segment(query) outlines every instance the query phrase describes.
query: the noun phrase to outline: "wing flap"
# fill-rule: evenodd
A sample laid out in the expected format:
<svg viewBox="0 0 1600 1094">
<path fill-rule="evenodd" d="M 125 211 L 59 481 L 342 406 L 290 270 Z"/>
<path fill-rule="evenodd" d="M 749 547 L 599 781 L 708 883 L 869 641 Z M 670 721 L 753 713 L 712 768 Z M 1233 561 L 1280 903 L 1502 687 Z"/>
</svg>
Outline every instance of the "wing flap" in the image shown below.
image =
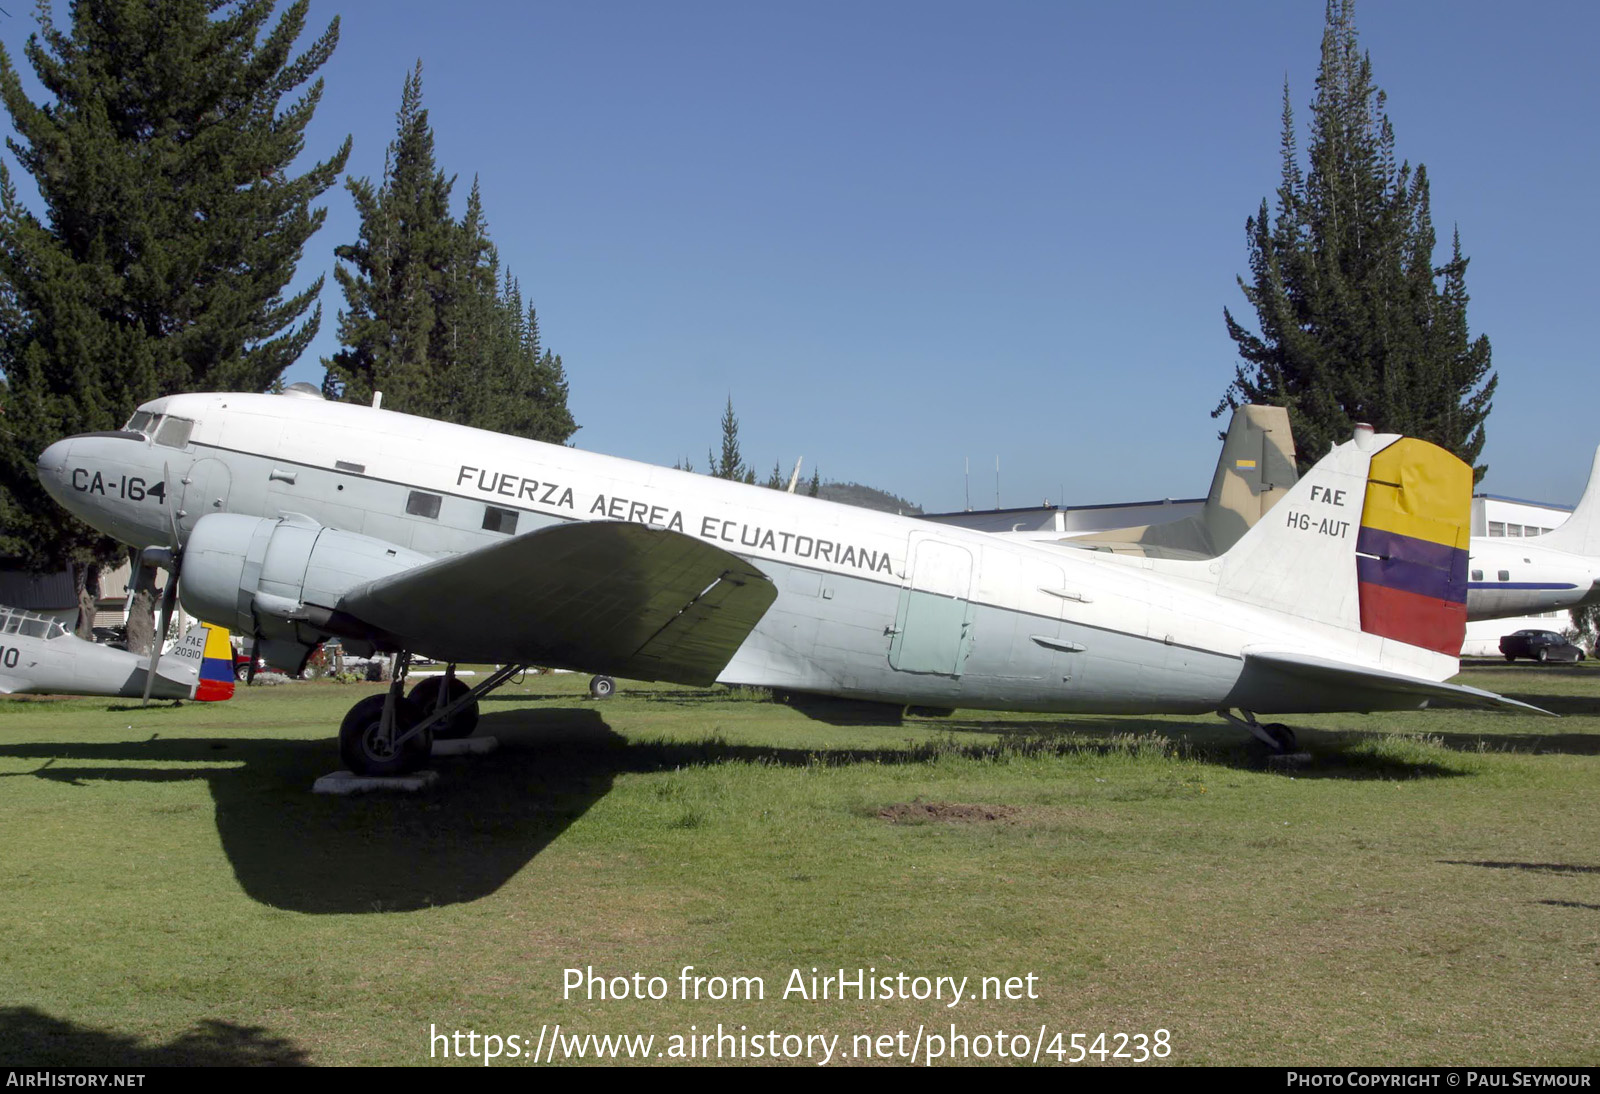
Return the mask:
<svg viewBox="0 0 1600 1094">
<path fill-rule="evenodd" d="M 1227 704 L 1258 713 L 1313 713 L 1362 710 L 1412 709 L 1432 706 L 1516 710 L 1545 714 L 1552 712 L 1492 692 L 1463 685 L 1431 681 L 1384 670 L 1291 652 L 1246 650 L 1244 670 Z"/>
<path fill-rule="evenodd" d="M 341 598 L 336 614 L 368 628 L 376 636 L 407 649 L 448 660 L 547 664 L 631 677 L 699 684 L 712 683 L 776 597 L 776 588 L 758 568 L 721 548 L 681 533 L 624 523 L 592 522 L 557 525 L 371 582 Z"/>
</svg>

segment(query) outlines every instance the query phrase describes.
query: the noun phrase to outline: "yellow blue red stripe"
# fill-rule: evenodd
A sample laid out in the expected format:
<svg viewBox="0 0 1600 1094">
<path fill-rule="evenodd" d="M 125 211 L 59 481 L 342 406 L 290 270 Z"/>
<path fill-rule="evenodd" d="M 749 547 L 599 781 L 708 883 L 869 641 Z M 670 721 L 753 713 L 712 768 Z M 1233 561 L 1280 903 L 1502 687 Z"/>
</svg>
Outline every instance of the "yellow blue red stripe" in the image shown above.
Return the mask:
<svg viewBox="0 0 1600 1094">
<path fill-rule="evenodd" d="M 220 701 L 230 699 L 234 693 L 235 683 L 232 650 L 228 631 L 222 628 L 206 624 L 207 636 L 203 652 L 201 668 L 194 698 L 199 701 Z"/>
<path fill-rule="evenodd" d="M 1374 456 L 1369 467 L 1368 484 L 1356 549 L 1362 630 L 1450 655 L 1459 654 L 1465 632 L 1472 469 L 1451 454 L 1427 442 L 1405 437 Z"/>
</svg>

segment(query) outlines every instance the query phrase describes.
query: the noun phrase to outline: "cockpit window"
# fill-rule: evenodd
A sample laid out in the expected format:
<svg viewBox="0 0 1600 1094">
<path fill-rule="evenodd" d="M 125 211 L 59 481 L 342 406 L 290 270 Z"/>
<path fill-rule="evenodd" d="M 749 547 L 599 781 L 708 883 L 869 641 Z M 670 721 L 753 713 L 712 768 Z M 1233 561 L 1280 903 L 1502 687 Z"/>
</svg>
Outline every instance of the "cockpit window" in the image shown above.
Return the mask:
<svg viewBox="0 0 1600 1094">
<path fill-rule="evenodd" d="M 161 423 L 157 429 L 154 439 L 156 444 L 168 447 L 181 448 L 187 446 L 194 421 L 173 416 L 168 416 Z"/>
<path fill-rule="evenodd" d="M 0 607 L 0 630 L 7 634 L 18 634 L 50 640 L 64 636 L 66 632 L 65 627 L 57 620 L 24 610 L 8 607 Z"/>
<path fill-rule="evenodd" d="M 134 413 L 125 426 L 125 431 L 142 433 L 148 436 L 152 422 L 157 417 L 148 411 L 139 410 Z"/>
</svg>

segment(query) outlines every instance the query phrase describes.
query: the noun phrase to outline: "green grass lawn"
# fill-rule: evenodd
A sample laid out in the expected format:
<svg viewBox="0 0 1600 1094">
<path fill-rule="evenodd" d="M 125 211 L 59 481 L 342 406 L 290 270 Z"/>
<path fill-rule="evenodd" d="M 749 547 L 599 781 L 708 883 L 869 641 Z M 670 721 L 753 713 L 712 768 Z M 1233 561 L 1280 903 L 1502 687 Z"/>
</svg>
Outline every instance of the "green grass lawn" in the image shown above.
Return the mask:
<svg viewBox="0 0 1600 1094">
<path fill-rule="evenodd" d="M 1447 712 L 1291 718 L 1312 762 L 1270 771 L 1259 749 L 1216 718 L 1043 717 L 966 711 L 890 724 L 831 724 L 726 690 L 628 684 L 607 702 L 590 701 L 579 676 L 531 676 L 487 699 L 479 732 L 502 742 L 491 757 L 439 760 L 440 783 L 420 796 L 313 796 L 311 781 L 338 766 L 332 735 L 346 708 L 377 686 L 313 683 L 241 688 L 233 702 L 149 708 L 91 699 L 0 701 L 0 1064 L 430 1063 L 430 1028 L 536 1040 L 544 1027 L 570 1034 L 655 1034 L 652 1057 L 691 1032 L 837 1036 L 834 1063 L 868 1034 L 1023 1034 L 1071 1053 L 1071 1034 L 1169 1034 L 1169 1063 L 1600 1064 L 1594 1015 L 1600 996 L 1600 668 L 1520 665 L 1469 667 L 1462 680 L 1556 710 L 1562 718 Z M 968 979 L 964 1001 L 783 997 L 792 972 Z M 602 977 L 661 976 L 665 1000 L 563 997 L 564 970 L 591 968 Z M 681 999 L 681 969 L 703 976 L 761 978 L 764 999 Z M 983 977 L 1031 977 L 1036 998 L 973 999 Z"/>
</svg>

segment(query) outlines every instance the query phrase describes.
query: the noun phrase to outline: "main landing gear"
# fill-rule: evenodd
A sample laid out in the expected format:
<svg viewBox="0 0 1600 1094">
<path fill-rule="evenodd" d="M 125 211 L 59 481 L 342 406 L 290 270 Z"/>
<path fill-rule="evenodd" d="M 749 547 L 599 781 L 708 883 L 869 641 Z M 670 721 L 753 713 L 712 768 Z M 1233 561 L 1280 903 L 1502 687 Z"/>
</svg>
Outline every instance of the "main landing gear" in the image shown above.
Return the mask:
<svg viewBox="0 0 1600 1094">
<path fill-rule="evenodd" d="M 393 677 L 386 694 L 369 696 L 355 704 L 346 715 L 340 727 L 340 754 L 345 765 L 356 775 L 383 776 L 406 774 L 424 767 L 431 755 L 432 739 L 464 738 L 472 733 L 478 721 L 478 699 L 524 670 L 527 665 L 510 665 L 500 668 L 481 683 L 471 688 L 454 676 L 454 664 L 448 665 L 444 676 L 427 678 L 405 695 L 405 682 L 411 660 L 409 652 L 401 652 L 396 659 Z"/>
<path fill-rule="evenodd" d="M 1247 731 L 1267 745 L 1272 751 L 1280 755 L 1290 754 L 1297 750 L 1297 739 L 1292 729 L 1283 723 L 1260 723 L 1251 712 L 1240 709 L 1243 719 L 1225 710 L 1216 711 L 1218 715 L 1232 724 Z"/>
</svg>

